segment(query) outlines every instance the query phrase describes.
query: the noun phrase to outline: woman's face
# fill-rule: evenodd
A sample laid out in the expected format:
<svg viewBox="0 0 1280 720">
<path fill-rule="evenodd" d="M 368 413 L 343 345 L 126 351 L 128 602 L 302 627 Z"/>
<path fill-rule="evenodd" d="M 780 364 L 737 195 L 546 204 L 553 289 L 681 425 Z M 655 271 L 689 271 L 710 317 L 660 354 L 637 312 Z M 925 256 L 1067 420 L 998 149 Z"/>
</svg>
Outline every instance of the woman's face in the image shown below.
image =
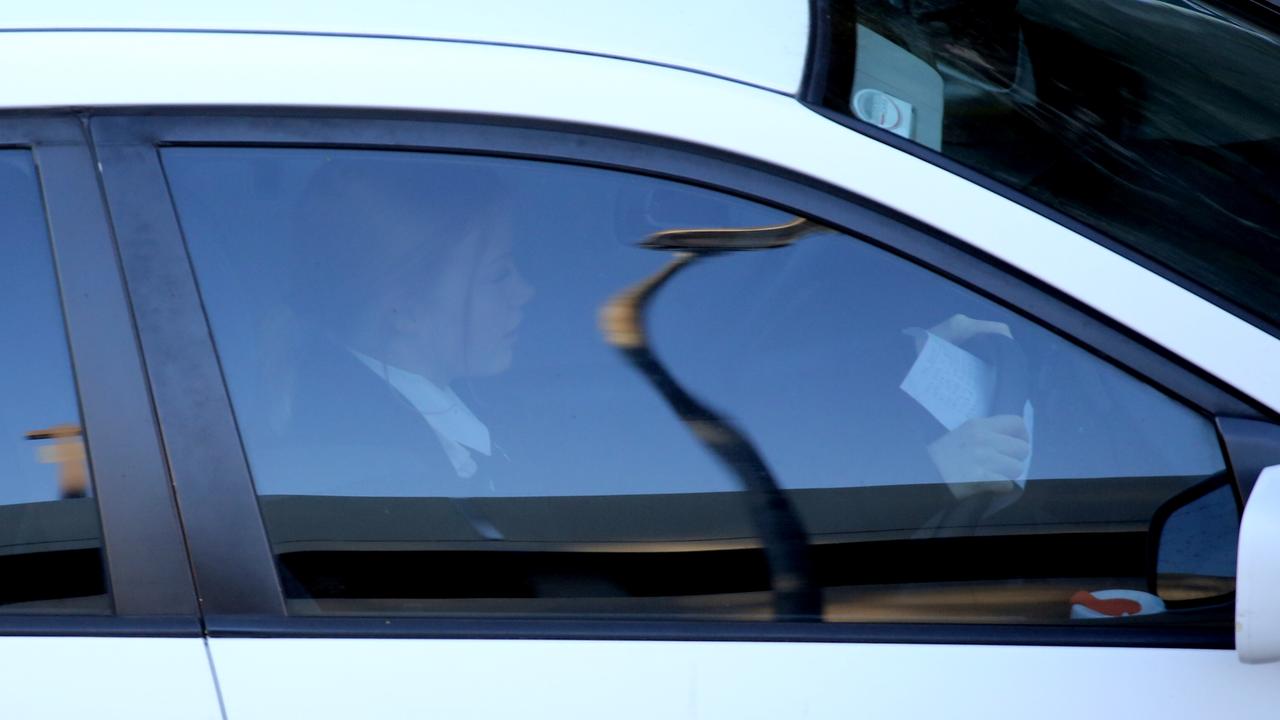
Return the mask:
<svg viewBox="0 0 1280 720">
<path fill-rule="evenodd" d="M 517 330 L 523 318 L 522 308 L 535 293 L 516 267 L 511 252 L 512 229 L 508 220 L 497 220 L 469 234 L 441 258 L 443 267 L 433 268 L 421 285 L 410 289 L 397 311 L 403 310 L 405 317 L 397 319 L 400 362 L 392 362 L 425 375 L 438 384 L 447 384 L 459 378 L 494 375 L 505 371 L 511 364 Z"/>
<path fill-rule="evenodd" d="M 523 306 L 533 298 L 534 291 L 515 265 L 511 245 L 512 233 L 509 222 L 502 222 L 490 233 L 476 264 L 467 293 L 466 327 L 463 332 L 461 353 L 467 376 L 485 376 L 503 372 L 510 366 L 518 328 L 523 318 Z"/>
</svg>

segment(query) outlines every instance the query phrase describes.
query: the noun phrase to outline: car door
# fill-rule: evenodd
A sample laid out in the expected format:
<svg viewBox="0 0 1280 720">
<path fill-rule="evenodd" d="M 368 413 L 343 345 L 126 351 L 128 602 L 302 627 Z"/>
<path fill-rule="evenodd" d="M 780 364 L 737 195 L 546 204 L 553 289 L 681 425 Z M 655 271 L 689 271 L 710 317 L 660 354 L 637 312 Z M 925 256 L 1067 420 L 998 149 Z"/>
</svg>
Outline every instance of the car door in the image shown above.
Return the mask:
<svg viewBox="0 0 1280 720">
<path fill-rule="evenodd" d="M 0 320 L 7 348 L 2 361 L 4 450 L 0 519 L 0 712 L 10 717 L 219 717 L 220 711 L 198 619 L 190 574 L 103 203 L 85 130 L 75 117 L 34 115 L 0 120 L 0 198 L 5 236 L 0 244 Z"/>
<path fill-rule="evenodd" d="M 92 123 L 227 716 L 491 715 L 728 717 L 881 715 L 1064 716 L 1092 710 L 1208 716 L 1227 703 L 1246 716 L 1263 716 L 1277 699 L 1272 668 L 1242 666 L 1231 651 L 1235 532 L 1248 487 L 1232 458 L 1233 434 L 1274 420 L 1255 403 L 1152 348 L 1135 332 L 1080 309 L 1064 296 L 930 229 L 844 191 L 725 153 L 567 128 L 433 118 L 195 114 L 101 117 Z"/>
</svg>

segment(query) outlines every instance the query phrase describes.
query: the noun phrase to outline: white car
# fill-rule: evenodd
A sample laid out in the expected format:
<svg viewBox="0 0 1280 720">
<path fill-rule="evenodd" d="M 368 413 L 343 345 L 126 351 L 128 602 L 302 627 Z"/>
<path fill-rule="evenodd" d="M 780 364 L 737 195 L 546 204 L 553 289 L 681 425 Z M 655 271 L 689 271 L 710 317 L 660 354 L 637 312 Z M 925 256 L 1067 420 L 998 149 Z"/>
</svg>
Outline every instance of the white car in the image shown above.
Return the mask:
<svg viewBox="0 0 1280 720">
<path fill-rule="evenodd" d="M 464 3 L 41 3 L 2 14 L 0 313 L 5 460 L 0 505 L 0 713 L 7 717 L 605 717 L 617 718 L 938 717 L 1275 717 L 1280 699 L 1280 72 L 1280 12 L 1261 0 L 942 0 Z"/>
</svg>

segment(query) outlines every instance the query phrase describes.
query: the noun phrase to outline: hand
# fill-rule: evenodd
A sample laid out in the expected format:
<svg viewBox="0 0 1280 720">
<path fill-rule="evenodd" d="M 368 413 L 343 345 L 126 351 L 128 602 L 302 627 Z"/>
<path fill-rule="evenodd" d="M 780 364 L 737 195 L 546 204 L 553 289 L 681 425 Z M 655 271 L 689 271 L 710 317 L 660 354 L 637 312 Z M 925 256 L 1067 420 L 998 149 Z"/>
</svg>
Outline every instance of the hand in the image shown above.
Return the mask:
<svg viewBox="0 0 1280 720">
<path fill-rule="evenodd" d="M 982 492 L 1010 492 L 1016 488 L 1014 481 L 1025 472 L 1030 451 L 1027 428 L 1023 419 L 1015 414 L 972 419 L 927 446 L 928 455 L 956 499 L 963 499 Z"/>
</svg>

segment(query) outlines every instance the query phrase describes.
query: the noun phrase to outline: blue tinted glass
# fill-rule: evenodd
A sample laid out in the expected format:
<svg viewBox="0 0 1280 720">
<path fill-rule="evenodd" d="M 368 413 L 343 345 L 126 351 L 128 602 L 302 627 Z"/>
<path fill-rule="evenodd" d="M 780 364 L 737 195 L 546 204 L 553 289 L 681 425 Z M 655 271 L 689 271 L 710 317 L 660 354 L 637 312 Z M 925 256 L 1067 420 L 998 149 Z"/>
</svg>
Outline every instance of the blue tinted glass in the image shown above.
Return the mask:
<svg viewBox="0 0 1280 720">
<path fill-rule="evenodd" d="M 0 588 L 0 612 L 104 612 L 109 610 L 102 565 L 100 528 L 88 473 L 85 448 L 43 208 L 34 167 L 28 151 L 0 149 L 0 337 L 6 337 L 10 351 L 0 356 L 0 448 L 0 572 L 7 578 Z"/>
<path fill-rule="evenodd" d="M 677 183 L 581 167 L 512 159 L 399 152 L 171 147 L 163 155 L 292 611 L 766 617 L 820 612 L 829 620 L 1067 621 L 1076 591 L 1147 588 L 1146 527 L 1162 502 L 1224 468 L 1208 420 L 1018 314 L 883 250 L 760 204 Z M 768 591 L 783 565 L 813 563 L 808 600 Z M 956 558 L 945 540 L 958 533 L 1001 544 L 1002 551 Z M 1035 579 L 1035 593 L 1009 589 Z"/>
<path fill-rule="evenodd" d="M 1231 488 L 1224 486 L 1210 492 L 1174 510 L 1167 520 L 1160 536 L 1158 568 L 1159 583 L 1170 586 L 1169 593 L 1177 593 L 1174 598 L 1179 600 L 1204 596 L 1220 595 L 1231 590 L 1234 583 L 1221 583 L 1234 577 L 1237 561 L 1235 543 L 1220 543 L 1215 539 L 1223 536 L 1236 537 L 1239 532 L 1239 513 Z"/>
</svg>

